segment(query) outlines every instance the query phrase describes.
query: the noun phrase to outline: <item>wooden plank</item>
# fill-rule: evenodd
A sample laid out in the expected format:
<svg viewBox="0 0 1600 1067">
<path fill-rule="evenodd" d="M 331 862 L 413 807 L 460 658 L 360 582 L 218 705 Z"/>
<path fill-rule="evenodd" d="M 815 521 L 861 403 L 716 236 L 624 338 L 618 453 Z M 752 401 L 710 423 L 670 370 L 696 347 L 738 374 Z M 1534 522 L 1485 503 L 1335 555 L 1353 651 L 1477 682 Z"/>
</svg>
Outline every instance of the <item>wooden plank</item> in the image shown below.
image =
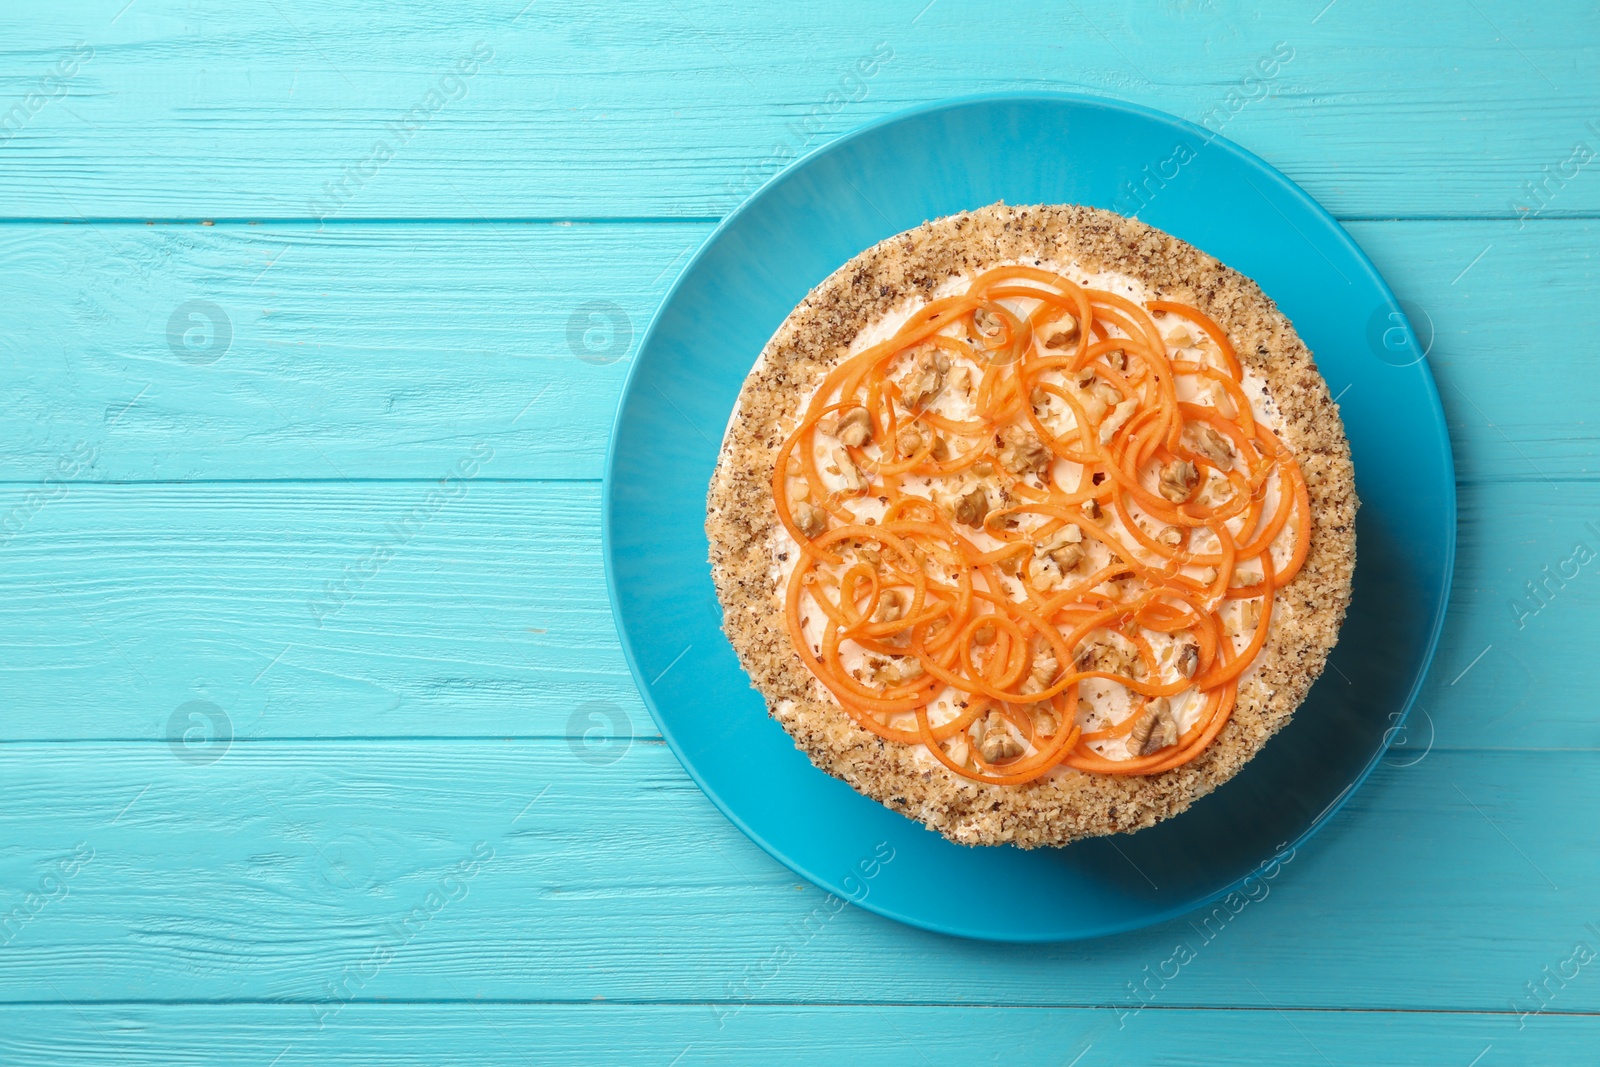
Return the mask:
<svg viewBox="0 0 1600 1067">
<path fill-rule="evenodd" d="M 1560 224 L 1360 223 L 1347 227 L 1386 278 L 1429 350 L 1428 356 L 1448 422 L 1458 478 L 1464 482 L 1516 479 L 1550 483 L 1570 479 L 1590 480 L 1600 471 L 1600 428 L 1592 414 L 1600 402 L 1600 378 L 1592 372 L 1600 347 L 1600 309 L 1592 297 L 1600 283 L 1600 260 L 1594 255 L 1600 223 L 1588 221 Z M 1509 299 L 1516 304 L 1547 307 L 1566 343 L 1530 340 L 1512 316 L 1489 311 Z M 1573 358 L 1555 355 L 1555 348 L 1567 348 Z M 1573 242 L 1579 231 L 1588 238 Z"/>
<path fill-rule="evenodd" d="M 5 623 L 6 737 L 158 738 L 190 728 L 180 707 L 199 699 L 218 707 L 235 738 L 296 737 L 565 735 L 578 708 L 596 700 L 642 731 L 654 733 L 620 654 L 602 578 L 599 549 L 599 487 L 592 483 L 500 484 L 463 478 L 451 483 L 71 487 L 70 494 L 41 508 L 5 547 Z M 11 511 L 26 510 L 26 495 L 11 487 L 0 493 Z"/>
<path fill-rule="evenodd" d="M 196 699 L 216 705 L 236 739 L 400 737 L 545 737 L 657 735 L 623 661 L 608 606 L 599 541 L 599 488 L 592 483 L 500 483 L 481 478 L 451 483 L 67 485 L 52 499 L 19 486 L 0 487 L 0 529 L 20 527 L 0 545 L 0 685 L 6 693 L 0 740 L 159 739 L 193 725 L 178 709 Z M 1409 763 L 1428 747 L 1600 749 L 1600 730 L 1588 697 L 1597 682 L 1587 626 L 1600 607 L 1600 488 L 1590 482 L 1470 484 L 1463 489 L 1460 551 L 1448 626 L 1418 717 L 1392 761 Z"/>
<path fill-rule="evenodd" d="M 458 1062 L 493 1067 L 570 1064 L 591 1067 L 675 1062 L 681 1067 L 775 1063 L 829 1067 L 838 1064 L 1005 1065 L 1023 1063 L 1101 1067 L 1132 1062 L 1213 1067 L 1224 1049 L 1229 1064 L 1323 1067 L 1328 1063 L 1380 1063 L 1397 1067 L 1506 1062 L 1582 1063 L 1600 1038 L 1600 1021 L 1592 1016 L 1554 1015 L 1530 1018 L 1520 1030 L 1507 1015 L 1245 1009 L 1152 1011 L 1124 1030 L 1108 1029 L 1105 1010 L 878 1006 L 750 1006 L 718 1025 L 723 1006 L 433 1004 L 351 1005 L 320 1031 L 311 1025 L 306 1005 L 139 1005 L 0 1008 L 0 1054 L 17 1067 L 54 1067 L 64 1061 L 125 1067 L 241 1063 L 290 1067 L 334 1065 L 392 1067 Z"/>
<path fill-rule="evenodd" d="M 680 267 L 709 231 L 708 224 L 484 225 L 214 226 L 0 226 L 0 387 L 14 416 L 0 425 L 0 480 L 38 481 L 79 448 L 93 453 L 76 480 L 438 478 L 474 447 L 493 445 L 492 477 L 592 478 L 600 475 L 617 395 L 648 321 Z M 1589 478 L 1595 473 L 1600 380 L 1590 373 L 1600 332 L 1595 249 L 1600 221 L 1532 223 L 1361 223 L 1350 227 L 1433 338 L 1432 355 L 1464 481 Z M 229 346 L 213 360 L 212 306 L 226 318 Z M 1349 384 L 1331 353 L 1323 359 L 1336 393 Z M 1508 314 L 1507 292 L 1517 292 L 1517 314 Z M 1346 361 L 1374 358 L 1366 351 L 1342 354 Z"/>
<path fill-rule="evenodd" d="M 21 105 L 0 157 L 0 202 L 11 217 L 357 218 L 454 217 L 721 216 L 786 159 L 868 121 L 926 101 L 974 92 L 1018 89 L 1069 90 L 1128 99 L 1202 122 L 1274 162 L 1342 217 L 1408 214 L 1506 217 L 1526 203 L 1525 183 L 1544 182 L 1543 211 L 1559 215 L 1600 211 L 1600 183 L 1574 167 L 1574 143 L 1600 144 L 1592 127 L 1600 106 L 1589 72 L 1600 58 L 1600 21 L 1587 5 L 1487 2 L 1459 17 L 1429 19 L 1401 41 L 1373 34 L 1388 12 L 1372 0 L 1350 0 L 1319 14 L 1317 5 L 1097 5 L 1092 12 L 1029 2 L 1004 21 L 977 17 L 969 5 L 908 0 L 866 8 L 841 2 L 759 13 L 730 3 L 697 7 L 582 1 L 415 13 L 381 20 L 303 0 L 203 13 L 182 0 L 84 0 L 11 14 L 0 53 L 6 109 Z"/>
<path fill-rule="evenodd" d="M 496 477 L 596 477 L 629 358 L 674 273 L 709 230 L 704 224 L 640 226 L 485 223 L 477 226 L 256 227 L 0 226 L 0 385 L 12 406 L 0 451 L 0 478 L 40 479 L 75 449 L 94 456 L 76 479 L 307 478 L 440 478 L 464 455 L 488 446 L 496 454 L 484 473 Z"/>
<path fill-rule="evenodd" d="M 454 1000 L 806 1003 L 1006 1004 L 1138 1009 L 1138 1023 L 1166 1007 L 1259 1005 L 1264 990 L 1276 1006 L 1515 1011 L 1548 968 L 1568 975 L 1546 993 L 1552 1011 L 1600 1012 L 1599 964 L 1565 965 L 1578 941 L 1600 948 L 1592 891 L 1600 843 L 1581 830 L 1600 816 L 1600 756 L 1595 753 L 1435 753 L 1412 769 L 1383 768 L 1324 832 L 1238 905 L 1090 944 L 1002 947 L 921 934 L 852 907 L 840 907 L 764 856 L 708 803 L 660 742 L 634 744 L 612 763 L 578 758 L 565 742 L 236 743 L 217 763 L 184 762 L 161 744 L 0 745 L 0 880 L 13 921 L 0 960 L 0 1001 L 272 1000 L 323 1003 Z M 1194 958 L 1171 964 L 1181 943 Z"/>
</svg>

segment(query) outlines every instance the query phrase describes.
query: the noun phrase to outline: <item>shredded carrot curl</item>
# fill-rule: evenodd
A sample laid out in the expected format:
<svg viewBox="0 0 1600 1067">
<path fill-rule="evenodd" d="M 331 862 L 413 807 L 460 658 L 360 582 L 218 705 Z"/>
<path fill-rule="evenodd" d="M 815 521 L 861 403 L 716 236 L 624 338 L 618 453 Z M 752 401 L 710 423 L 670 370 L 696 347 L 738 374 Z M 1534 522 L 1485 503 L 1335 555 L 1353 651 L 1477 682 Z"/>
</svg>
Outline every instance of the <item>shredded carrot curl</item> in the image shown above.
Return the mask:
<svg viewBox="0 0 1600 1067">
<path fill-rule="evenodd" d="M 1238 357 L 1222 327 L 1195 307 L 1171 301 L 1145 302 L 1078 284 L 1049 270 L 1018 265 L 995 268 L 914 313 L 892 337 L 844 359 L 828 373 L 778 452 L 772 485 L 778 518 L 798 549 L 784 587 L 786 627 L 795 652 L 856 723 L 891 744 L 921 745 L 953 773 L 987 784 L 1023 785 L 1063 767 L 1094 774 L 1150 776 L 1200 757 L 1230 720 L 1241 676 L 1265 647 L 1276 592 L 1294 578 L 1308 554 L 1311 519 L 1305 479 L 1291 451 L 1255 416 Z"/>
</svg>

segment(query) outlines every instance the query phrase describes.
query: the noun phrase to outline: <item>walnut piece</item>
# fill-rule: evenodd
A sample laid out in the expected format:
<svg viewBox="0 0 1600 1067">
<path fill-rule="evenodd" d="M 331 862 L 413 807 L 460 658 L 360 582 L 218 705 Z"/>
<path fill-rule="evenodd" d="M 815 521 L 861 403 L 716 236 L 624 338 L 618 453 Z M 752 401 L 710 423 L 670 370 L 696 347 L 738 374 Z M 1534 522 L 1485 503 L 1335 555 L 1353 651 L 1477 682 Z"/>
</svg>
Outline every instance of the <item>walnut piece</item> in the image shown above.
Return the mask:
<svg viewBox="0 0 1600 1067">
<path fill-rule="evenodd" d="M 1002 433 L 1003 444 L 998 458 L 1002 466 L 1012 473 L 1021 476 L 1031 473 L 1043 478 L 1047 476 L 1053 461 L 1053 455 L 1038 437 L 1029 430 L 1019 427 L 1010 427 Z"/>
<path fill-rule="evenodd" d="M 1087 395 L 1082 397 L 1081 404 L 1090 422 L 1098 424 L 1103 420 L 1109 410 L 1123 402 L 1122 394 L 1111 384 L 1102 380 L 1092 378 L 1089 383 L 1080 387 L 1086 389 Z"/>
<path fill-rule="evenodd" d="M 1177 645 L 1174 657 L 1174 664 L 1180 674 L 1187 678 L 1193 678 L 1199 666 L 1199 650 L 1197 645 L 1190 641 L 1183 641 Z"/>
<path fill-rule="evenodd" d="M 815 538 L 826 529 L 827 515 L 823 509 L 814 507 L 808 503 L 802 501 L 794 508 L 792 513 L 796 525 L 802 534 L 808 539 Z"/>
<path fill-rule="evenodd" d="M 1186 502 L 1193 494 L 1198 480 L 1198 472 L 1194 464 L 1188 461 L 1176 460 L 1162 466 L 1158 486 L 1161 495 L 1174 503 Z"/>
<path fill-rule="evenodd" d="M 1221 470 L 1230 470 L 1233 464 L 1234 454 L 1231 442 L 1211 426 L 1202 425 L 1192 433 L 1195 450 L 1210 460 Z"/>
<path fill-rule="evenodd" d="M 1036 735 L 1046 737 L 1052 736 L 1056 733 L 1058 726 L 1057 717 L 1054 710 L 1048 702 L 1040 702 L 1028 706 L 1027 710 L 1032 719 L 1033 728 Z"/>
<path fill-rule="evenodd" d="M 979 751 L 985 761 L 993 763 L 1014 758 L 1023 754 L 1024 748 L 1020 741 L 1014 736 L 1003 718 L 996 713 L 991 712 L 983 723 L 983 735 L 979 745 Z"/>
<path fill-rule="evenodd" d="M 1024 691 L 1038 691 L 1047 688 L 1054 682 L 1059 665 L 1053 649 L 1048 645 L 1036 652 Z"/>
<path fill-rule="evenodd" d="M 921 450 L 925 443 L 925 438 L 915 424 L 906 424 L 897 431 L 895 441 L 899 454 L 903 457 L 909 458 Z"/>
<path fill-rule="evenodd" d="M 882 672 L 882 678 L 892 686 L 901 686 L 917 680 L 925 674 L 925 669 L 919 659 L 911 657 L 892 660 Z"/>
<path fill-rule="evenodd" d="M 843 479 L 848 490 L 853 493 L 858 493 L 864 490 L 867 484 L 864 477 L 851 458 L 843 448 L 832 448 L 831 453 L 831 459 L 839 474 Z"/>
<path fill-rule="evenodd" d="M 1099 671 L 1134 678 L 1142 677 L 1145 672 L 1143 661 L 1136 651 L 1131 651 L 1112 641 L 1096 639 L 1084 643 L 1076 654 L 1074 662 L 1075 669 L 1081 672 Z"/>
<path fill-rule="evenodd" d="M 1108 404 L 1098 395 L 1092 392 L 1082 398 L 1080 402 L 1088 421 L 1092 424 L 1097 424 L 1102 420 L 1108 408 Z"/>
<path fill-rule="evenodd" d="M 944 386 L 944 376 L 950 369 L 950 358 L 938 349 L 924 349 L 901 385 L 901 397 L 911 411 L 919 411 L 932 403 Z"/>
<path fill-rule="evenodd" d="M 906 604 L 904 595 L 899 590 L 887 590 L 879 598 L 877 608 L 873 616 L 873 622 L 881 623 L 899 621 L 904 615 Z"/>
<path fill-rule="evenodd" d="M 955 522 L 975 528 L 981 527 L 989 509 L 989 499 L 983 486 L 976 486 L 957 498 L 953 509 Z"/>
<path fill-rule="evenodd" d="M 935 348 L 925 348 L 916 358 L 912 369 L 901 385 L 903 401 L 910 410 L 916 411 L 924 408 L 936 398 L 944 387 L 946 375 L 950 368 L 950 360 L 942 351 Z"/>
<path fill-rule="evenodd" d="M 835 427 L 834 434 L 843 444 L 853 447 L 860 447 L 872 438 L 872 425 L 870 416 L 865 407 L 856 406 L 841 413 Z"/>
<path fill-rule="evenodd" d="M 981 307 L 976 309 L 973 316 L 974 328 L 983 337 L 992 339 L 1000 335 L 1004 327 L 1004 323 L 1000 316 L 986 308 Z"/>
<path fill-rule="evenodd" d="M 897 431 L 895 439 L 899 454 L 903 458 L 910 458 L 918 454 L 928 443 L 929 436 L 916 424 L 909 423 L 904 425 Z M 944 438 L 936 433 L 931 433 L 932 444 L 928 454 L 937 462 L 942 462 L 949 458 L 949 448 Z"/>
<path fill-rule="evenodd" d="M 1045 541 L 1036 546 L 1036 553 L 1040 556 L 1049 559 L 1063 573 L 1077 568 L 1084 560 L 1086 553 L 1081 529 L 1075 524 L 1069 523 Z"/>
<path fill-rule="evenodd" d="M 1060 546 L 1049 553 L 1049 557 L 1064 572 L 1077 569 L 1086 557 L 1084 546 L 1078 543 L 1071 543 Z"/>
<path fill-rule="evenodd" d="M 1128 736 L 1126 744 L 1130 754 L 1137 756 L 1149 755 L 1176 742 L 1178 734 L 1176 721 L 1171 712 L 1167 698 L 1156 698 L 1151 700 Z"/>
<path fill-rule="evenodd" d="M 1065 348 L 1075 340 L 1079 331 L 1079 325 L 1076 317 L 1067 313 L 1048 327 L 1049 332 L 1045 341 L 1045 348 L 1053 350 Z"/>
<path fill-rule="evenodd" d="M 1116 404 L 1109 415 L 1101 422 L 1098 433 L 1098 437 L 1101 444 L 1109 443 L 1115 432 L 1123 426 L 1133 414 L 1137 407 L 1137 400 L 1129 399 Z"/>
</svg>

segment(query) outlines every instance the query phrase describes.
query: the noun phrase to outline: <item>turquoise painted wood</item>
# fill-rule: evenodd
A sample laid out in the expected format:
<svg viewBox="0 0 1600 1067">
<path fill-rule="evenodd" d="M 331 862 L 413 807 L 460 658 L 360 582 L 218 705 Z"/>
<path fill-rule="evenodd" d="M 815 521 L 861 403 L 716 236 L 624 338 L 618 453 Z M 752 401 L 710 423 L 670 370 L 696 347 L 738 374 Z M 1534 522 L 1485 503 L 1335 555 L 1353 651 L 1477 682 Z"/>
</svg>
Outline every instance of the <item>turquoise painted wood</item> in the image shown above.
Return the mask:
<svg viewBox="0 0 1600 1067">
<path fill-rule="evenodd" d="M 1138 1018 L 1138 1029 L 1115 1030 L 1115 1016 L 1101 1008 L 1016 1009 L 988 1007 L 750 1006 L 729 1017 L 702 1006 L 574 1005 L 509 1006 L 490 1002 L 463 1012 L 428 1004 L 351 1005 L 323 1032 L 304 1032 L 304 1006 L 221 1006 L 202 1017 L 177 1016 L 146 1006 L 0 1009 L 4 1026 L 26 1022 L 25 1035 L 9 1043 L 27 1063 L 67 1050 L 76 1063 L 126 1066 L 211 1065 L 222 1045 L 243 1061 L 339 1065 L 381 1062 L 399 1067 L 458 1062 L 507 1067 L 532 1063 L 586 1067 L 663 1062 L 662 1049 L 674 1050 L 686 1062 L 734 1067 L 777 1062 L 824 1067 L 841 1063 L 908 1063 L 959 1067 L 1037 1063 L 1152 1062 L 1183 1067 L 1209 1067 L 1220 1062 L 1257 1062 L 1289 1067 L 1324 1067 L 1331 1062 L 1413 1067 L 1492 1062 L 1491 1056 L 1535 1044 L 1549 1059 L 1505 1062 L 1587 1063 L 1597 1038 L 1592 1018 L 1567 1015 L 1530 1017 L 1516 1040 L 1508 1040 L 1504 1020 L 1492 1014 L 1462 1014 L 1443 1035 L 1430 1015 L 1257 1009 L 1152 1011 Z M 472 1048 L 471 1060 L 450 1055 L 461 1048 Z M 601 1048 L 593 1038 L 597 1031 L 607 1035 Z"/>
<path fill-rule="evenodd" d="M 712 224 L 623 221 L 600 224 L 457 223 L 162 225 L 27 223 L 0 225 L 0 301 L 20 311 L 0 343 L 0 382 L 18 417 L 0 426 L 0 480 L 25 481 L 45 476 L 80 441 L 95 459 L 74 477 L 80 481 L 428 479 L 441 477 L 476 445 L 495 449 L 484 478 L 599 478 L 610 421 L 630 357 L 657 303 Z M 1600 336 L 1600 309 L 1590 297 L 1600 277 L 1600 221 L 1384 221 L 1347 224 L 1433 338 L 1430 360 L 1440 383 L 1460 474 L 1465 481 L 1592 477 L 1600 423 L 1586 412 L 1600 404 L 1600 381 L 1587 374 L 1593 348 L 1552 339 Z M 1537 342 L 1503 304 L 1510 279 L 1527 318 L 1542 325 Z M 1571 398 L 1575 417 L 1553 421 L 1543 407 L 1555 393 Z M 620 330 L 589 321 L 591 304 L 622 316 Z M 1506 352 L 1528 351 L 1509 375 Z M 210 322 L 223 315 L 225 349 Z"/>
<path fill-rule="evenodd" d="M 0 550 L 0 672 L 8 691 L 4 736 L 11 740 L 160 740 L 179 704 L 204 698 L 224 709 L 239 740 L 382 737 L 557 737 L 589 700 L 615 705 L 636 732 L 655 736 L 618 648 L 600 570 L 599 489 L 591 482 L 492 481 L 484 478 L 425 516 L 436 482 L 65 484 L 55 498 L 41 501 L 39 487 L 0 486 L 0 512 L 28 522 Z M 1588 704 L 1597 676 L 1587 659 L 1600 600 L 1595 564 L 1572 564 L 1577 543 L 1600 552 L 1600 505 L 1583 482 L 1463 483 L 1455 595 L 1446 632 L 1411 744 L 1454 748 L 1600 749 L 1600 728 Z M 1543 603 L 1528 593 L 1528 582 L 1543 583 Z"/>
<path fill-rule="evenodd" d="M 1210 1067 L 1220 1062 L 1249 1062 L 1291 1067 L 1325 1067 L 1329 1063 L 1414 1067 L 1491 1062 L 1498 1052 L 1509 1062 L 1589 1063 L 1597 1036 L 1593 1018 L 1567 1015 L 1532 1017 L 1512 1041 L 1500 1016 L 1474 1013 L 1453 1018 L 1449 1033 L 1440 1033 L 1429 1015 L 1254 1009 L 1151 1011 L 1138 1018 L 1138 1028 L 1115 1029 L 1115 1016 L 1101 1008 L 1020 1009 L 987 1007 L 747 1006 L 731 1017 L 704 1006 L 570 1005 L 511 1006 L 489 1002 L 465 1011 L 415 1004 L 352 1005 L 322 1032 L 304 1030 L 305 1006 L 263 1005 L 217 1007 L 204 1016 L 176 1016 L 148 1006 L 0 1009 L 3 1026 L 25 1023 L 24 1035 L 8 1043 L 25 1063 L 68 1051 L 75 1063 L 133 1067 L 214 1064 L 221 1045 L 243 1062 L 341 1065 L 380 1062 L 400 1067 L 464 1061 L 494 1067 L 540 1064 L 606 1067 L 661 1062 L 664 1048 L 690 1062 L 728 1067 L 777 1062 L 825 1067 L 841 1063 L 905 1063 L 962 1067 L 1027 1063 L 1153 1062 L 1181 1067 Z M 1513 1060 L 1519 1041 L 1523 1049 L 1536 1044 L 1547 1060 Z"/>
<path fill-rule="evenodd" d="M 1590 4 L 1447 4 L 1403 18 L 1378 2 L 1022 5 L 1011 23 L 966 0 L 754 10 L 728 3 L 435 3 L 379 11 L 291 0 L 256 6 L 172 0 L 71 1 L 0 13 L 0 556 L 0 1062 L 11 1064 L 857 1063 L 1482 1064 L 1589 1062 L 1600 1043 L 1600 732 L 1593 647 L 1600 634 L 1600 277 L 1599 16 Z M 748 190 L 798 152 L 905 105 L 1004 87 L 1082 89 L 1162 108 L 1218 129 L 1286 171 L 1343 220 L 1424 326 L 1457 454 L 1462 529 L 1450 621 L 1418 714 L 1372 781 L 1255 903 L 1093 943 L 1020 948 L 963 943 L 895 926 L 799 884 L 715 812 L 659 740 L 622 662 L 600 572 L 597 474 L 631 349 L 689 253 Z M 1294 57 L 1264 82 L 1250 69 L 1281 41 Z M 874 50 L 892 56 L 858 85 L 843 74 Z"/>
<path fill-rule="evenodd" d="M 1148 930 L 1092 942 L 1023 950 L 914 932 L 826 899 L 729 828 L 660 741 L 598 743 L 575 737 L 527 740 L 233 742 L 226 750 L 194 743 L 181 759 L 163 743 L 14 743 L 0 797 L 4 884 L 46 893 L 0 956 L 0 980 L 12 1001 L 89 1003 L 161 1000 L 340 1004 L 354 1000 L 824 1004 L 957 1004 L 1139 1008 L 1261 1006 L 1252 982 L 1280 1007 L 1507 1012 L 1583 941 L 1598 949 L 1593 882 L 1600 844 L 1587 830 L 1600 812 L 1593 752 L 1434 751 L 1409 768 L 1398 752 L 1324 832 L 1235 913 L 1219 906 Z M 1584 968 L 1550 1000 L 1554 1010 L 1600 1013 L 1600 984 Z M 1180 941 L 1195 955 L 1179 969 L 1171 960 Z"/>
<path fill-rule="evenodd" d="M 12 13 L 0 50 L 9 90 L 19 97 L 63 59 L 78 60 L 55 101 L 37 112 L 15 138 L 38 162 L 0 171 L 0 215 L 30 218 L 579 218 L 721 216 L 785 159 L 865 121 L 953 93 L 1009 89 L 1079 90 L 1136 100 L 1208 125 L 1263 154 L 1341 217 L 1510 217 L 1522 203 L 1521 185 L 1562 164 L 1597 114 L 1590 77 L 1600 56 L 1600 13 L 1580 3 L 1442 5 L 1436 18 L 1417 12 L 1397 34 L 1393 7 L 1378 0 L 1249 5 L 1202 0 L 1074 5 L 1035 0 L 1007 7 L 1013 20 L 977 18 L 968 0 L 904 0 L 868 5 L 836 1 L 753 12 L 737 2 L 570 1 L 408 5 L 386 15 L 308 0 L 200 7 L 178 0 L 102 0 L 81 0 Z M 1572 179 L 1550 200 L 1546 215 L 1592 214 L 1600 205 L 1600 189 Z M 1255 65 L 1281 41 L 1293 55 L 1282 71 L 1263 82 Z M 879 54 L 889 59 L 866 81 L 849 78 L 858 59 Z"/>
</svg>

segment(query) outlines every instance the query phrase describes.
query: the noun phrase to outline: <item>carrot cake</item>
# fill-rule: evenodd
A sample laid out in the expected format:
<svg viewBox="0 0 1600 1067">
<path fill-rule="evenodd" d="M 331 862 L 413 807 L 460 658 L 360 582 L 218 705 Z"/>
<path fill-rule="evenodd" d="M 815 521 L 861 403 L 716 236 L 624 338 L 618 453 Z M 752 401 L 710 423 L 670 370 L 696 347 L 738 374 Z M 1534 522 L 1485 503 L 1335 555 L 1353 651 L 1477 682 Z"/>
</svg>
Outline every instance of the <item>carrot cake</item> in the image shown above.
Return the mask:
<svg viewBox="0 0 1600 1067">
<path fill-rule="evenodd" d="M 1290 718 L 1323 668 L 1350 600 L 1356 500 L 1348 447 L 1337 409 L 1305 343 L 1255 283 L 1190 245 L 1139 221 L 1085 206 L 994 206 L 931 221 L 866 249 L 818 285 L 782 324 L 755 361 L 728 427 L 708 496 L 707 534 L 727 635 L 769 710 L 819 768 L 959 843 L 1037 847 L 1142 828 L 1178 813 L 1236 773 Z"/>
</svg>

